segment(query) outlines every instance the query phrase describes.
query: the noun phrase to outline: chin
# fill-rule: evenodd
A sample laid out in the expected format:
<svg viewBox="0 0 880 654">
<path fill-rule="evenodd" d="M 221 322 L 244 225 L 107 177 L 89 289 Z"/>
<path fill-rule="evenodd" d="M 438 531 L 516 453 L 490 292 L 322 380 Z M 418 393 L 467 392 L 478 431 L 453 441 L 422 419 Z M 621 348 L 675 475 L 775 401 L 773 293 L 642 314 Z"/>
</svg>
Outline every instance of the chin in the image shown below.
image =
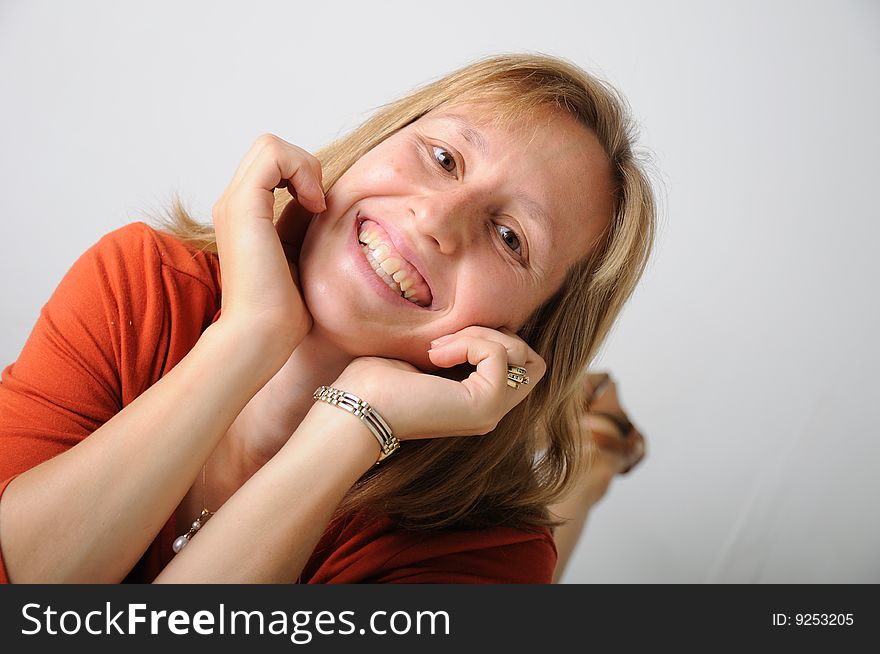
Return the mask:
<svg viewBox="0 0 880 654">
<path fill-rule="evenodd" d="M 378 324 L 356 306 L 333 294 L 325 283 L 313 285 L 303 282 L 304 299 L 313 319 L 312 332 L 322 340 L 328 342 L 351 357 L 374 356 L 404 361 L 425 372 L 431 372 L 439 369 L 429 361 L 427 352 L 429 343 L 413 336 L 404 327 L 398 328 Z"/>
<path fill-rule="evenodd" d="M 334 261 L 313 255 L 325 244 L 314 243 L 307 237 L 300 260 L 299 271 L 303 298 L 313 320 L 312 332 L 321 340 L 327 342 L 350 357 L 373 356 L 403 361 L 425 372 L 432 372 L 439 369 L 428 359 L 429 336 L 417 337 L 410 326 L 400 323 L 401 319 L 397 313 L 380 311 L 374 302 L 365 299 L 358 294 L 363 291 L 357 283 L 356 272 L 351 270 L 346 260 Z"/>
</svg>

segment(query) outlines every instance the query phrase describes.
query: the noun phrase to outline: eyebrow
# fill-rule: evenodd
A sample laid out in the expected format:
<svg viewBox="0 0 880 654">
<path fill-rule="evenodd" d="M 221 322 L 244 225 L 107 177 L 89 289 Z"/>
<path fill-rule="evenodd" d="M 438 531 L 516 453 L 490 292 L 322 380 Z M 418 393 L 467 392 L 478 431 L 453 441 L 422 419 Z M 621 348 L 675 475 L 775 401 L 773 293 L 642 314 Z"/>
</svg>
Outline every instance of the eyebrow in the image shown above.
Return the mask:
<svg viewBox="0 0 880 654">
<path fill-rule="evenodd" d="M 541 205 L 519 190 L 513 195 L 526 209 L 536 226 L 545 229 L 552 236 L 553 233 L 552 224 L 546 212 Z"/>
<path fill-rule="evenodd" d="M 466 118 L 459 114 L 451 113 L 449 114 L 443 114 L 442 117 L 448 119 L 455 123 L 461 136 L 469 143 L 477 148 L 477 149 L 484 158 L 488 156 L 488 142 L 482 133 Z"/>
<path fill-rule="evenodd" d="M 488 142 L 484 136 L 465 116 L 455 113 L 449 113 L 439 116 L 450 120 L 455 124 L 460 134 L 467 142 L 476 147 L 479 152 L 485 159 L 488 155 Z M 537 227 L 545 229 L 553 238 L 552 224 L 547 213 L 540 204 L 519 189 L 513 196 L 526 210 Z"/>
</svg>

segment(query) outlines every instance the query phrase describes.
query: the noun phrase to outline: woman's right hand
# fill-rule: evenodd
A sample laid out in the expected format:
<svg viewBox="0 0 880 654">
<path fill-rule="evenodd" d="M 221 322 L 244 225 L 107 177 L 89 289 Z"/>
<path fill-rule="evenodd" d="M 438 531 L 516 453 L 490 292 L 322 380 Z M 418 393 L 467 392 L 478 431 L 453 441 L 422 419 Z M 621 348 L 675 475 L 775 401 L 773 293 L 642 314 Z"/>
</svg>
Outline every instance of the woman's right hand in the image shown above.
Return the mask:
<svg viewBox="0 0 880 654">
<path fill-rule="evenodd" d="M 279 347 L 279 354 L 288 356 L 311 328 L 311 319 L 298 287 L 297 270 L 298 261 L 289 261 L 274 222 L 274 189 L 286 187 L 293 197 L 291 203 L 298 204 L 299 211 L 285 211 L 285 216 L 307 222 L 326 209 L 322 184 L 322 170 L 318 159 L 306 151 L 271 134 L 262 134 L 243 158 L 226 190 L 213 207 L 212 212 L 222 277 L 221 316 L 217 324 L 235 325 L 239 332 L 268 338 Z M 304 235 L 306 226 L 287 226 L 284 232 Z M 297 244 L 286 243 L 290 251 L 298 251 Z"/>
</svg>

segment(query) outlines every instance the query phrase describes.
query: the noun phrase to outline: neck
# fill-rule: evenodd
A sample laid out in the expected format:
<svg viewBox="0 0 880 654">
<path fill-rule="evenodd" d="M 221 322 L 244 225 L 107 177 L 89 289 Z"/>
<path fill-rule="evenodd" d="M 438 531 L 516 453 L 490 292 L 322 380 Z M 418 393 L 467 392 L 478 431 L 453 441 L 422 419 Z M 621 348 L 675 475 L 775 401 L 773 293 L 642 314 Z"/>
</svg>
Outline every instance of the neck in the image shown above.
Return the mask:
<svg viewBox="0 0 880 654">
<path fill-rule="evenodd" d="M 270 402 L 277 402 L 278 409 L 285 409 L 290 413 L 286 425 L 293 433 L 314 403 L 313 394 L 320 385 L 330 385 L 342 372 L 354 357 L 338 348 L 338 346 L 326 339 L 318 328 L 313 327 L 293 353 L 285 364 L 267 385 L 276 385 L 283 390 L 285 395 L 276 397 L 274 390 Z"/>
</svg>

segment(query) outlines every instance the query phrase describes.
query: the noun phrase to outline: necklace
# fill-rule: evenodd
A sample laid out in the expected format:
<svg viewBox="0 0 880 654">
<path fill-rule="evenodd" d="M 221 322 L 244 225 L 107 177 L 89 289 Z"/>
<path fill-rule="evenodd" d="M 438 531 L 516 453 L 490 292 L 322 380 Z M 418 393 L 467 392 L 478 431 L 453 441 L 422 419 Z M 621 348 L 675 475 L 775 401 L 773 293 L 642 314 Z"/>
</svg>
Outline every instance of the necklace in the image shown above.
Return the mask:
<svg viewBox="0 0 880 654">
<path fill-rule="evenodd" d="M 206 507 L 206 473 L 207 461 L 202 470 L 202 493 L 203 499 L 202 503 L 203 507 L 199 516 L 195 519 L 187 533 L 176 538 L 172 546 L 173 552 L 178 553 L 186 546 L 196 533 L 208 520 L 215 513 L 210 511 Z"/>
</svg>

